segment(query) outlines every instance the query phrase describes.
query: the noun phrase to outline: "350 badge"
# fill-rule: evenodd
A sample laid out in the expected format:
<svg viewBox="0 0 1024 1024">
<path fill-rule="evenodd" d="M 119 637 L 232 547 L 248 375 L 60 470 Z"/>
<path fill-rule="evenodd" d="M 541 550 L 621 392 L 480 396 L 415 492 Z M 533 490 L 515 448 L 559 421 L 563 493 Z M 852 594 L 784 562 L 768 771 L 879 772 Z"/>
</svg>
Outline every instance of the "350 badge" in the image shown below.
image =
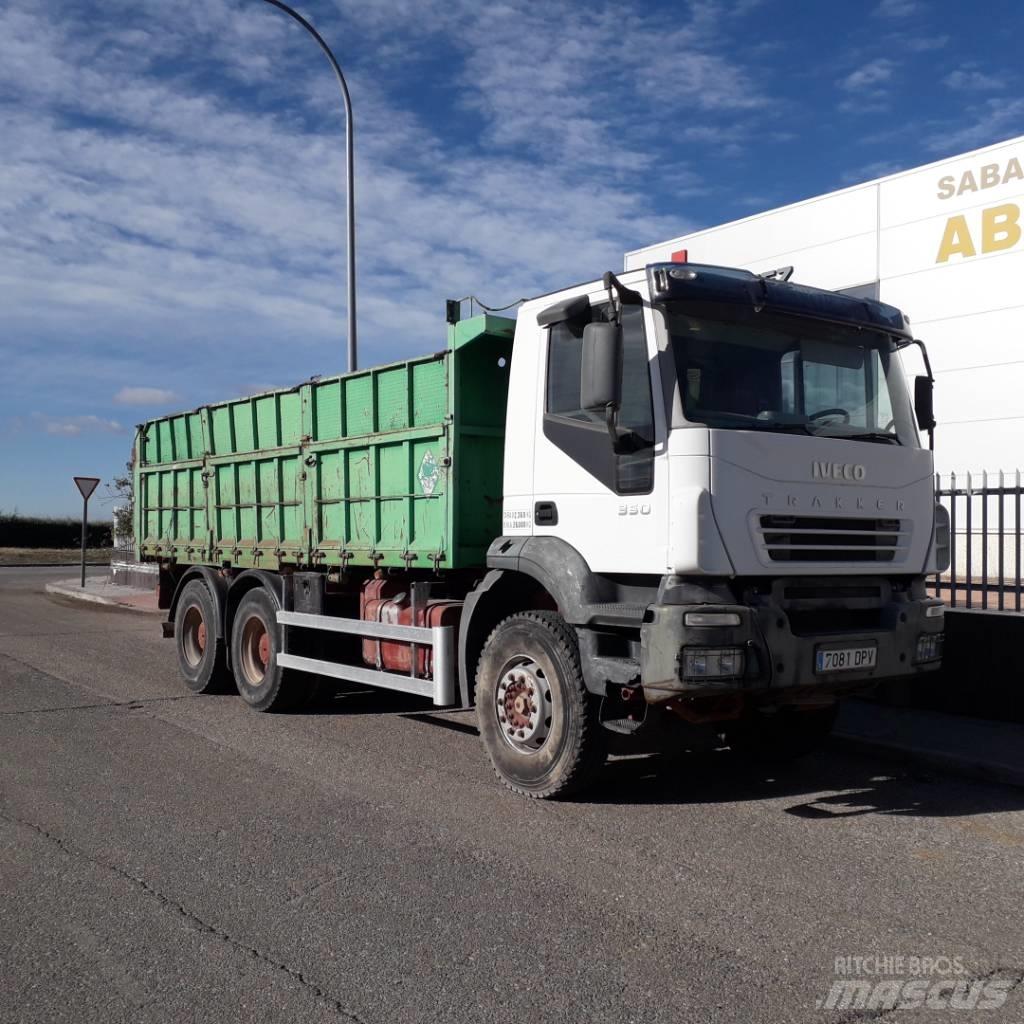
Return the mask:
<svg viewBox="0 0 1024 1024">
<path fill-rule="evenodd" d="M 646 503 L 643 504 L 633 503 L 631 504 L 620 504 L 618 507 L 618 515 L 622 516 L 651 515 L 651 505 Z"/>
</svg>

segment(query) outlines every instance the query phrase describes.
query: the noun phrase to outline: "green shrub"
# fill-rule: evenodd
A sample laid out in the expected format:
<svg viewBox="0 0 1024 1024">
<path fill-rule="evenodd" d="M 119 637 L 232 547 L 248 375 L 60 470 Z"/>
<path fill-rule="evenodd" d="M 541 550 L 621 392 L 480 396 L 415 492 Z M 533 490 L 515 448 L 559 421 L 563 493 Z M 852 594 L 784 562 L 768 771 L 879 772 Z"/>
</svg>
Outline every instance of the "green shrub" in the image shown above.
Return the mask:
<svg viewBox="0 0 1024 1024">
<path fill-rule="evenodd" d="M 81 522 L 71 518 L 21 516 L 17 513 L 0 513 L 0 547 L 45 548 L 78 548 L 81 541 Z M 112 546 L 112 523 L 108 521 L 89 522 L 87 533 L 87 546 L 92 548 Z"/>
</svg>

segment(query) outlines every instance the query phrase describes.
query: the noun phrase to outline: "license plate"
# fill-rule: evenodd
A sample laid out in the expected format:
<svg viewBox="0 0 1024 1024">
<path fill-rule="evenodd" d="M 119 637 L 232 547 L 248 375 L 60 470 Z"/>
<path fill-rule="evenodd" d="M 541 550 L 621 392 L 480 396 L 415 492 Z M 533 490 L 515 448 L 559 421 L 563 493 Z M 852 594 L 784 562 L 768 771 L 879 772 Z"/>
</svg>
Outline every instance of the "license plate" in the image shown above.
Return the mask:
<svg viewBox="0 0 1024 1024">
<path fill-rule="evenodd" d="M 821 673 L 868 669 L 876 667 L 877 649 L 874 645 L 839 649 L 821 650 L 816 651 L 816 672 Z"/>
</svg>

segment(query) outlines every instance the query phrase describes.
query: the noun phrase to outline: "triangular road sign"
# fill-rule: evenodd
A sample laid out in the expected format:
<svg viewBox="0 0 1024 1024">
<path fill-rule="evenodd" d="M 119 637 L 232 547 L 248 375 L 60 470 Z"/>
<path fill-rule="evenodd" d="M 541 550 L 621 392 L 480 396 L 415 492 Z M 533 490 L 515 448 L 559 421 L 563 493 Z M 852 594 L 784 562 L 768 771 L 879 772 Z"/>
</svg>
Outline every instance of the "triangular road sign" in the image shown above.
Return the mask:
<svg viewBox="0 0 1024 1024">
<path fill-rule="evenodd" d="M 77 487 L 84 499 L 88 499 L 96 488 L 100 482 L 100 478 L 84 477 L 77 476 L 73 478 Z"/>
</svg>

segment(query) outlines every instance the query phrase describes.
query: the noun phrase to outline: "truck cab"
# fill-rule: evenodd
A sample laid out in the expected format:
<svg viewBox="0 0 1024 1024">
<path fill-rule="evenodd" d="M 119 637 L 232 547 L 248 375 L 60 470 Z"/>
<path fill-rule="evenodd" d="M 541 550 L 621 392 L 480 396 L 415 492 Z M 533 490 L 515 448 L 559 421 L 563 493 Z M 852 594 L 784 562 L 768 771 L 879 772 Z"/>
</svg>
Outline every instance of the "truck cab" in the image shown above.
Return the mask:
<svg viewBox="0 0 1024 1024">
<path fill-rule="evenodd" d="M 578 637 L 581 669 L 588 689 L 603 700 L 602 718 L 614 728 L 635 729 L 655 705 L 691 722 L 715 723 L 792 746 L 828 730 L 838 695 L 868 689 L 882 680 L 926 674 L 938 667 L 942 646 L 943 604 L 926 593 L 925 578 L 948 566 L 948 523 L 934 496 L 932 452 L 921 442 L 921 428 L 932 429 L 929 378 L 920 378 L 912 400 L 900 353 L 914 343 L 907 320 L 893 307 L 731 269 L 691 264 L 659 264 L 532 300 L 519 311 L 510 375 L 504 461 L 503 535 L 492 544 L 486 560 L 492 572 L 534 578 Z"/>
</svg>

